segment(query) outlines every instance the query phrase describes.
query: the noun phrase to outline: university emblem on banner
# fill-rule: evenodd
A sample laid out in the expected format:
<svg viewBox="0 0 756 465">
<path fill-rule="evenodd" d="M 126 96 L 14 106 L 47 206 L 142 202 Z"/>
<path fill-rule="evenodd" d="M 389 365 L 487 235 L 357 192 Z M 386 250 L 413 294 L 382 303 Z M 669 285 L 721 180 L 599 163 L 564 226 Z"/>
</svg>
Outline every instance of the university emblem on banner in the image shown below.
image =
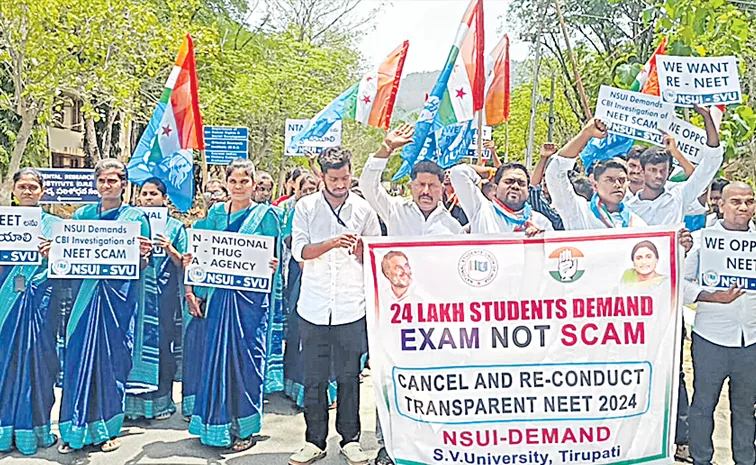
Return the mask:
<svg viewBox="0 0 756 465">
<path fill-rule="evenodd" d="M 471 250 L 462 255 L 459 261 L 458 266 L 460 276 L 464 282 L 474 287 L 482 287 L 488 285 L 494 280 L 498 273 L 498 263 L 494 255 L 484 250 Z"/>
<path fill-rule="evenodd" d="M 557 269 L 549 272 L 552 277 L 557 281 L 563 283 L 571 283 L 576 281 L 582 277 L 586 270 L 580 269 L 580 259 L 584 258 L 583 252 L 573 247 L 562 247 L 557 249 L 549 255 L 549 258 L 557 260 Z"/>
</svg>

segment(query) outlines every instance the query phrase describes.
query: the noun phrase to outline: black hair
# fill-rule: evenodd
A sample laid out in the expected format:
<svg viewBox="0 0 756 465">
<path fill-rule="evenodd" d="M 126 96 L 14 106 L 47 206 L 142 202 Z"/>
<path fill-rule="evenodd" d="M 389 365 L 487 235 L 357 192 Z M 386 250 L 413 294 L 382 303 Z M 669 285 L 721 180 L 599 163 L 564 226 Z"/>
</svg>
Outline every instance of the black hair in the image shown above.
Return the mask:
<svg viewBox="0 0 756 465">
<path fill-rule="evenodd" d="M 270 180 L 272 184 L 276 184 L 272 176 L 268 172 L 264 171 L 257 171 L 256 174 L 255 182 L 259 184 L 265 180 Z"/>
<path fill-rule="evenodd" d="M 306 182 L 309 182 L 313 184 L 317 187 L 319 183 L 319 179 L 314 175 L 311 173 L 305 173 L 301 178 L 299 182 L 299 189 L 301 190 Z"/>
<path fill-rule="evenodd" d="M 487 182 L 482 185 L 481 188 L 482 193 L 487 197 L 489 192 L 496 189 L 497 185 L 495 183 L 491 182 Z"/>
<path fill-rule="evenodd" d="M 731 183 L 728 179 L 722 178 L 721 177 L 713 180 L 710 187 L 711 191 L 713 191 L 722 192 L 724 188 L 725 187 Z"/>
<path fill-rule="evenodd" d="M 153 184 L 162 195 L 165 196 L 167 191 L 166 187 L 163 181 L 156 177 L 151 177 L 146 180 L 142 185 L 143 186 L 146 184 Z"/>
<path fill-rule="evenodd" d="M 586 176 L 578 173 L 574 175 L 569 177 L 569 178 L 576 193 L 585 199 L 590 201 L 593 195 L 593 188 L 589 178 Z"/>
<path fill-rule="evenodd" d="M 228 180 L 232 173 L 237 170 L 241 170 L 247 175 L 254 180 L 255 178 L 255 169 L 254 165 L 249 159 L 239 158 L 234 160 L 227 166 L 226 171 L 226 179 Z"/>
<path fill-rule="evenodd" d="M 497 186 L 502 178 L 504 172 L 510 170 L 521 170 L 525 175 L 529 186 L 530 182 L 530 178 L 529 173 L 526 167 L 520 163 L 512 162 L 508 162 L 501 165 L 497 170 L 494 176 L 493 181 Z"/>
<path fill-rule="evenodd" d="M 417 176 L 422 173 L 434 175 L 438 178 L 442 184 L 444 180 L 444 172 L 435 162 L 426 160 L 427 161 L 422 161 L 416 164 L 413 168 L 410 178 L 412 181 L 416 180 Z"/>
<path fill-rule="evenodd" d="M 94 178 L 97 179 L 104 171 L 109 170 L 118 170 L 118 175 L 122 182 L 128 181 L 128 175 L 126 167 L 120 160 L 113 158 L 107 158 L 99 161 L 96 165 L 94 169 Z"/>
<path fill-rule="evenodd" d="M 650 249 L 657 259 L 659 258 L 659 253 L 657 247 L 651 242 L 647 240 L 640 242 L 633 247 L 631 255 L 631 260 L 634 260 L 635 255 L 640 248 L 646 248 Z"/>
<path fill-rule="evenodd" d="M 670 170 L 672 169 L 673 163 L 673 158 L 668 150 L 656 147 L 650 147 L 643 151 L 643 152 L 640 156 L 640 160 L 641 166 L 645 169 L 646 165 L 651 164 L 655 165 L 658 164 L 668 164 Z"/>
<path fill-rule="evenodd" d="M 40 186 L 42 188 L 44 188 L 44 182 L 40 171 L 35 168 L 28 167 L 20 170 L 13 175 L 13 183 L 14 185 L 19 181 L 21 177 L 26 176 L 30 176 L 34 177 L 36 181 Z"/>
<path fill-rule="evenodd" d="M 219 184 L 220 186 L 224 186 L 224 182 L 218 179 L 214 178 L 212 178 L 207 181 L 204 186 L 204 190 L 208 190 L 207 189 L 210 184 Z"/>
<path fill-rule="evenodd" d="M 350 151 L 339 146 L 340 147 L 330 147 L 326 149 L 318 155 L 318 163 L 324 175 L 329 170 L 336 170 L 347 166 L 351 169 L 352 152 Z"/>
<path fill-rule="evenodd" d="M 622 160 L 618 158 L 614 158 L 606 160 L 601 160 L 594 163 L 592 167 L 592 173 L 596 182 L 598 179 L 606 170 L 611 169 L 619 169 L 623 171 L 627 176 L 628 170 L 626 163 Z"/>
<path fill-rule="evenodd" d="M 636 159 L 640 160 L 642 154 L 648 147 L 641 145 L 634 145 L 627 153 L 623 158 L 627 161 L 632 159 Z"/>
<path fill-rule="evenodd" d="M 287 182 L 291 180 L 294 181 L 302 175 L 306 170 L 301 167 L 296 167 L 287 172 L 285 180 Z"/>
</svg>

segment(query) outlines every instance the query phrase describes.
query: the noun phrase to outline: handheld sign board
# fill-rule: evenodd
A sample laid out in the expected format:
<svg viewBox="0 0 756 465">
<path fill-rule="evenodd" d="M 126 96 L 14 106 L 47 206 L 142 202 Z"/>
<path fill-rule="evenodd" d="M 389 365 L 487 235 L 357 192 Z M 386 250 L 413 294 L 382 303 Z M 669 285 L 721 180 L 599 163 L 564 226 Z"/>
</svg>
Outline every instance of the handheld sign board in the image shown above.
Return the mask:
<svg viewBox="0 0 756 465">
<path fill-rule="evenodd" d="M 191 264 L 186 268 L 184 284 L 188 285 L 221 288 L 266 293 L 271 291 L 273 278 L 269 265 L 274 256 L 275 239 L 271 237 L 247 235 L 235 233 L 191 229 L 189 233 L 189 251 L 193 256 Z"/>
<path fill-rule="evenodd" d="M 700 283 L 704 286 L 723 289 L 737 286 L 749 291 L 756 291 L 756 234 L 748 232 L 734 232 L 719 230 L 705 229 L 702 234 L 699 269 L 700 275 Z"/>
<path fill-rule="evenodd" d="M 139 207 L 145 213 L 149 220 L 153 243 L 157 236 L 160 235 L 165 236 L 166 225 L 168 216 L 168 207 Z M 153 248 L 152 255 L 156 257 L 161 257 L 166 256 L 166 251 L 163 249 L 155 245 Z"/>
<path fill-rule="evenodd" d="M 48 273 L 50 278 L 69 279 L 138 279 L 140 264 L 140 245 L 138 239 L 141 224 L 133 222 L 65 220 L 53 224 L 53 235 L 49 258 Z"/>
<path fill-rule="evenodd" d="M 661 97 L 664 102 L 680 106 L 692 107 L 695 103 L 702 106 L 734 104 L 741 103 L 742 97 L 736 60 L 734 56 L 716 57 L 688 57 L 659 55 L 656 59 Z"/>
<path fill-rule="evenodd" d="M 658 129 L 668 127 L 669 121 L 674 115 L 674 109 L 672 105 L 664 104 L 659 97 L 615 88 L 601 85 L 596 110 L 596 118 L 602 120 L 607 126 L 608 131 L 618 135 L 629 137 L 633 139 L 646 141 L 658 146 L 663 146 L 663 136 Z"/>
<path fill-rule="evenodd" d="M 41 234 L 41 209 L 34 207 L 0 207 L 0 265 L 24 265 L 41 264 L 41 258 L 39 254 L 39 238 Z"/>
<path fill-rule="evenodd" d="M 303 141 L 295 148 L 290 147 L 292 141 L 297 134 L 308 125 L 310 120 L 304 119 L 287 119 L 285 129 L 285 156 L 306 156 L 306 151 L 318 154 L 326 148 L 340 146 L 342 139 L 342 121 L 336 121 L 326 133 L 326 134 L 318 138 L 311 138 Z"/>
<path fill-rule="evenodd" d="M 707 142 L 707 135 L 705 130 L 674 116 L 673 116 L 664 130 L 675 138 L 679 150 L 692 164 L 697 165 L 701 162 L 703 151 Z"/>
</svg>

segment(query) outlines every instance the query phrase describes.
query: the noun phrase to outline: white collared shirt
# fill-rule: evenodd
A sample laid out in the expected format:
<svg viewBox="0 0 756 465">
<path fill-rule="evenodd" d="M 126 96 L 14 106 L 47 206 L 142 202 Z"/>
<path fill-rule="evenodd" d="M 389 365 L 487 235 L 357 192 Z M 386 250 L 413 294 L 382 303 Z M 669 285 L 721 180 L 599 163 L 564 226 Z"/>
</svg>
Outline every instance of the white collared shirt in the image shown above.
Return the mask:
<svg viewBox="0 0 756 465">
<path fill-rule="evenodd" d="M 627 201 L 627 205 L 632 211 L 640 216 L 648 225 L 671 225 L 683 222 L 689 207 L 696 203 L 702 192 L 706 190 L 722 164 L 724 151 L 721 145 L 717 147 L 705 146 L 702 152 L 702 161 L 686 181 L 678 183 L 668 183 L 660 196 L 653 200 L 643 200 L 639 197 L 643 190 L 639 191 Z"/>
<path fill-rule="evenodd" d="M 349 195 L 338 213 L 345 227 L 339 223 L 335 213 L 325 199 L 323 192 L 300 198 L 296 205 L 292 227 L 292 257 L 303 264 L 300 297 L 297 308 L 298 314 L 308 322 L 318 325 L 340 325 L 357 321 L 365 316 L 365 302 L 363 266 L 349 250 L 341 248 L 333 249 L 313 260 L 304 260 L 302 254 L 305 246 L 322 242 L 347 233 L 353 233 L 362 236 L 380 236 L 381 232 L 377 216 L 365 200 L 354 194 Z"/>
<path fill-rule="evenodd" d="M 359 185 L 365 199 L 383 220 L 386 225 L 389 236 L 417 236 L 450 235 L 462 234 L 464 232 L 462 227 L 441 204 L 426 218 L 417 205 L 413 200 L 390 196 L 380 184 L 381 175 L 387 166 L 388 159 L 376 158 L 371 155 L 366 163 L 359 181 Z"/>
<path fill-rule="evenodd" d="M 741 347 L 744 340 L 746 346 L 756 343 L 756 292 L 748 292 L 729 304 L 705 302 L 698 302 L 694 327 L 693 331 L 708 341 L 721 346 L 732 347 Z M 714 292 L 719 289 L 706 287 L 697 282 L 699 273 L 700 255 L 700 246 L 704 229 L 694 232 L 694 245 L 685 260 L 685 278 L 688 283 L 684 288 L 684 304 L 690 304 L 694 302 L 702 291 Z M 752 226 L 748 232 L 730 231 L 735 234 L 749 235 L 756 238 L 756 227 Z M 711 227 L 706 229 L 725 231 L 721 219 Z"/>
<path fill-rule="evenodd" d="M 515 228 L 496 211 L 492 201 L 488 200 L 478 186 L 482 179 L 471 167 L 465 164 L 461 164 L 451 168 L 450 177 L 454 190 L 465 213 L 469 219 L 470 229 L 471 234 L 480 233 L 487 234 L 512 232 Z M 530 221 L 544 231 L 554 231 L 553 227 L 549 219 L 541 213 L 532 210 Z"/>
<path fill-rule="evenodd" d="M 584 230 L 609 228 L 591 211 L 590 204 L 587 200 L 576 193 L 568 176 L 568 172 L 573 169 L 576 163 L 577 158 L 566 158 L 559 155 L 554 155 L 547 167 L 545 175 L 548 189 L 551 194 L 554 207 L 563 219 L 565 230 Z M 631 211 L 629 227 L 643 227 L 648 225 L 638 216 Z M 611 214 L 614 224 L 621 228 L 621 219 L 618 212 Z"/>
</svg>

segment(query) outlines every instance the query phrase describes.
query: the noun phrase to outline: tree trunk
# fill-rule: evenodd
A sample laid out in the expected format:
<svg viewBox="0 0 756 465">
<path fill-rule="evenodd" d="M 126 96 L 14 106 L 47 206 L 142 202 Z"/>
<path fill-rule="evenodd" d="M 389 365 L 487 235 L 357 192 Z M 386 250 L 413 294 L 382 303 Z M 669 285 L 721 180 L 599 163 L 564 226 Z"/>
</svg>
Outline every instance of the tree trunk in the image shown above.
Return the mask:
<svg viewBox="0 0 756 465">
<path fill-rule="evenodd" d="M 36 118 L 37 114 L 36 110 L 29 109 L 25 106 L 20 106 L 18 114 L 21 116 L 21 126 L 17 135 L 13 151 L 5 178 L 0 186 L 0 198 L 6 202 L 10 202 L 10 194 L 12 190 L 12 183 L 13 175 L 19 170 Z"/>
<path fill-rule="evenodd" d="M 92 164 L 95 165 L 101 160 L 100 152 L 98 146 L 95 128 L 95 120 L 91 117 L 87 116 L 84 118 L 85 126 L 85 141 L 88 153 L 92 161 Z"/>
<path fill-rule="evenodd" d="M 119 113 L 118 111 L 112 108 L 109 108 L 107 113 L 105 133 L 103 134 L 102 153 L 102 158 L 111 158 L 112 148 L 113 133 L 113 129 L 114 125 Z"/>
<path fill-rule="evenodd" d="M 122 113 L 120 118 L 121 122 L 119 149 L 119 159 L 125 163 L 128 163 L 132 152 L 131 140 L 132 134 L 132 122 L 130 117 L 126 113 Z"/>
</svg>

